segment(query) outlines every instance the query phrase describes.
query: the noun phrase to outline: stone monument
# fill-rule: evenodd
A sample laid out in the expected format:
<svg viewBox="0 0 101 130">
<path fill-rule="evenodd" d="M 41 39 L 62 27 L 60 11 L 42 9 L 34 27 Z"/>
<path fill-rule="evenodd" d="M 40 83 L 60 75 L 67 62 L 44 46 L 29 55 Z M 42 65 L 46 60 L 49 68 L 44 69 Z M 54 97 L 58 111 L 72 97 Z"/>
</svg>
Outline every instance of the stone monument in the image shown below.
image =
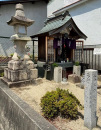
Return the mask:
<svg viewBox="0 0 101 130">
<path fill-rule="evenodd" d="M 79 76 L 81 76 L 81 66 L 80 65 L 78 66 L 74 65 L 73 68 L 73 74 L 75 74 Z"/>
<path fill-rule="evenodd" d="M 68 84 L 66 74 L 66 68 L 63 67 L 62 70 L 62 78 L 63 76 L 61 83 L 67 85 Z"/>
<path fill-rule="evenodd" d="M 54 70 L 54 81 L 58 83 L 62 81 L 62 67 L 55 67 Z"/>
<path fill-rule="evenodd" d="M 31 38 L 27 36 L 27 27 L 33 24 L 34 22 L 34 21 L 29 19 L 25 17 L 23 5 L 22 4 L 18 4 L 17 3 L 16 8 L 15 16 L 12 16 L 10 21 L 7 22 L 7 24 L 12 26 L 14 27 L 15 35 L 13 35 L 12 34 L 11 39 L 14 43 L 16 47 L 16 49 L 13 56 L 11 61 L 8 62 L 8 68 L 5 68 L 4 70 L 4 74 L 3 81 L 7 83 L 10 87 L 10 84 L 15 84 L 19 83 L 30 82 L 34 79 L 37 78 L 37 69 L 34 68 L 34 63 L 29 59 L 31 58 L 27 55 L 26 51 L 25 46 L 27 43 L 27 42 L 31 40 Z"/>
<path fill-rule="evenodd" d="M 97 123 L 96 108 L 97 110 L 97 70 L 87 69 L 89 70 L 85 70 L 85 92 L 84 107 L 84 125 L 91 130 L 92 129 L 95 127 L 96 127 Z"/>
</svg>

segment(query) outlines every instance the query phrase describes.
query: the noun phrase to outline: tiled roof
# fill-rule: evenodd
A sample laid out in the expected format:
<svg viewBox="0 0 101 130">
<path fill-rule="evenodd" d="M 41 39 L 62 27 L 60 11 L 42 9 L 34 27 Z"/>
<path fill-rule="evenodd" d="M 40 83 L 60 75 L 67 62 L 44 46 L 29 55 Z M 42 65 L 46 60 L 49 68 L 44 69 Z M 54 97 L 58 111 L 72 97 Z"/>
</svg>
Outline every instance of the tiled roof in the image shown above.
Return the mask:
<svg viewBox="0 0 101 130">
<path fill-rule="evenodd" d="M 64 25 L 67 21 L 71 19 L 71 17 L 70 16 L 66 16 L 63 20 L 63 17 L 58 18 L 54 20 L 52 20 L 48 22 L 47 23 L 42 29 L 43 30 L 41 30 L 37 33 L 40 34 L 45 33 L 58 28 Z"/>
<path fill-rule="evenodd" d="M 80 31 L 80 30 L 76 25 L 72 18 L 68 13 L 68 12 L 65 13 L 60 15 L 49 19 L 47 20 L 45 26 L 35 35 L 31 37 L 34 37 L 42 35 L 53 35 L 59 33 L 66 28 L 73 28 L 71 29 L 75 30 L 76 39 L 82 38 L 85 39 L 88 37 Z"/>
</svg>

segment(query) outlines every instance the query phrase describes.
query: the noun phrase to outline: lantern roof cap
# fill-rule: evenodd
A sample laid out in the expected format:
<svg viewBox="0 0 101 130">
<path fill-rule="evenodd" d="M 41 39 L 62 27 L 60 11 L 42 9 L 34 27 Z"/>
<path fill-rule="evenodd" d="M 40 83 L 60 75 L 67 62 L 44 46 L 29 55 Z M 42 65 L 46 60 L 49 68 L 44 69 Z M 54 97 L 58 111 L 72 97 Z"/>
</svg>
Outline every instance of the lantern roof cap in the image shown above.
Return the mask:
<svg viewBox="0 0 101 130">
<path fill-rule="evenodd" d="M 17 24 L 25 26 L 27 26 L 27 27 L 32 25 L 34 22 L 35 21 L 28 18 L 26 18 L 24 12 L 24 8 L 22 4 L 16 4 L 16 8 L 15 6 L 16 9 L 15 16 L 12 16 L 10 20 L 8 21 L 7 22 L 8 25 L 15 26 Z"/>
</svg>

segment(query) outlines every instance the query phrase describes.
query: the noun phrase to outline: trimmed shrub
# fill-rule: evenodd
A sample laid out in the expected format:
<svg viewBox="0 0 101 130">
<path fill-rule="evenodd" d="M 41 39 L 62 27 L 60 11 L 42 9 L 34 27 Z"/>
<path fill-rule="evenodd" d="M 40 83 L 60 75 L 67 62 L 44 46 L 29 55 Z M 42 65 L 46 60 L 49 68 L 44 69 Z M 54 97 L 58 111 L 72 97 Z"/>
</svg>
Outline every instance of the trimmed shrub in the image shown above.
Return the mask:
<svg viewBox="0 0 101 130">
<path fill-rule="evenodd" d="M 45 117 L 48 118 L 53 118 L 57 116 L 58 114 L 58 103 L 57 105 L 58 101 L 58 97 L 59 98 L 57 93 L 54 91 L 50 92 L 47 92 L 45 96 L 43 98 L 42 96 L 41 103 L 42 111 Z"/>
<path fill-rule="evenodd" d="M 56 117 L 60 115 L 63 117 L 73 119 L 78 117 L 78 108 L 83 108 L 82 105 L 81 105 L 79 100 L 71 93 L 70 94 L 68 90 L 65 90 L 57 88 L 56 91 L 47 92 L 41 99 L 41 104 L 43 115 L 47 118 L 51 119 Z"/>
<path fill-rule="evenodd" d="M 0 75 L 0 77 L 3 77 L 4 76 L 4 72 L 1 72 Z"/>
<path fill-rule="evenodd" d="M 54 67 L 58 67 L 58 64 L 57 63 L 53 63 L 52 66 Z"/>
<path fill-rule="evenodd" d="M 79 66 L 80 65 L 79 62 L 75 62 L 75 66 Z"/>
</svg>

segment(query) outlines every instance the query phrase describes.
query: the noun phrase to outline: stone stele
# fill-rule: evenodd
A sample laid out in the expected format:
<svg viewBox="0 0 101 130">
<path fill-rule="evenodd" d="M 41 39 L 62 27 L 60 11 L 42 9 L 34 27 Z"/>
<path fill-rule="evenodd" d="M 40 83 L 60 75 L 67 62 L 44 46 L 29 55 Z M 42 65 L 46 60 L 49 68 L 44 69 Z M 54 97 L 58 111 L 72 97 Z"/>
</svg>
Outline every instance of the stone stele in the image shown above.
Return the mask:
<svg viewBox="0 0 101 130">
<path fill-rule="evenodd" d="M 74 65 L 73 68 L 73 74 L 75 74 L 79 76 L 81 75 L 81 66 L 80 65 L 78 66 Z"/>
<path fill-rule="evenodd" d="M 97 70 L 87 69 L 89 70 L 85 70 L 85 92 L 84 96 L 85 94 L 84 98 L 85 96 L 84 101 L 84 124 L 87 128 L 91 130 L 95 127 L 96 127 L 97 123 L 96 108 L 97 110 L 97 74 L 98 76 L 97 72 L 98 74 Z"/>
<path fill-rule="evenodd" d="M 58 83 L 62 81 L 62 67 L 55 67 L 54 70 L 54 81 Z"/>
<path fill-rule="evenodd" d="M 34 21 L 29 19 L 25 17 L 24 10 L 24 8 L 22 4 L 18 4 L 17 3 L 16 8 L 15 16 L 12 16 L 10 21 L 7 22 L 7 24 L 14 27 L 14 30 L 15 34 L 11 36 L 11 40 L 13 41 L 15 46 L 16 46 L 16 49 L 13 56 L 11 61 L 8 62 L 8 68 L 5 68 L 4 72 L 4 76 L 2 80 L 10 86 L 10 84 L 13 85 L 11 84 L 23 83 L 27 81 L 32 81 L 32 80 L 37 78 L 37 69 L 34 68 L 34 63 L 29 59 L 31 58 L 27 55 L 26 51 L 25 46 L 27 43 L 27 42 L 31 40 L 31 38 L 27 36 L 27 27 L 33 24 L 34 22 Z"/>
</svg>

